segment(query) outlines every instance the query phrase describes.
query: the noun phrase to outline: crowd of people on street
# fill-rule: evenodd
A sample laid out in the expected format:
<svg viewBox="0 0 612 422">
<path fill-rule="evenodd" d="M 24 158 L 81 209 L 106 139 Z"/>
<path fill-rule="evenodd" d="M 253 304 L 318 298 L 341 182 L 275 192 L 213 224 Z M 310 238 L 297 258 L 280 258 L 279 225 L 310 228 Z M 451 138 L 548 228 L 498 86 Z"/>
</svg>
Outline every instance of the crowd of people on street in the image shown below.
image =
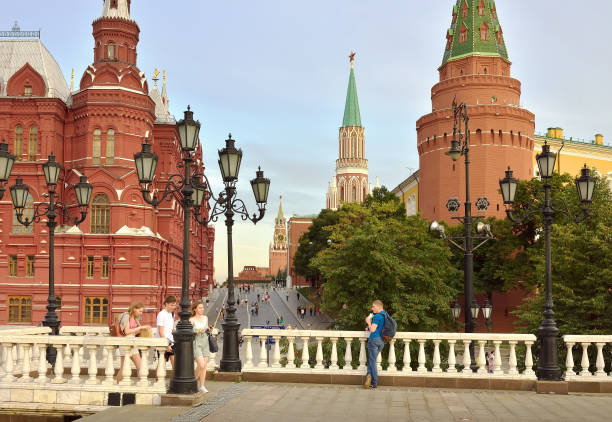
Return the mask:
<svg viewBox="0 0 612 422">
<path fill-rule="evenodd" d="M 297 316 L 303 319 L 305 318 L 307 311 L 309 314 L 309 316 L 319 316 L 321 315 L 321 311 L 319 306 L 309 305 L 307 306 L 298 306 L 296 309 Z"/>
</svg>

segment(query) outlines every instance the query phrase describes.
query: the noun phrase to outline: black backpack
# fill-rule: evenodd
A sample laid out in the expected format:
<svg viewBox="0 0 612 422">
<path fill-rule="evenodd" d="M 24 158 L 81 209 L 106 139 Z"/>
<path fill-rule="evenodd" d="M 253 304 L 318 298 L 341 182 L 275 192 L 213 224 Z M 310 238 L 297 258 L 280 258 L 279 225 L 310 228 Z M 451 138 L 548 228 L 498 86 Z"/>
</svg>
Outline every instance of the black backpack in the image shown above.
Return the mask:
<svg viewBox="0 0 612 422">
<path fill-rule="evenodd" d="M 385 311 L 384 314 L 384 322 L 382 331 L 381 336 L 383 340 L 389 342 L 395 336 L 397 328 L 397 324 L 395 320 L 391 317 L 389 313 Z"/>
</svg>

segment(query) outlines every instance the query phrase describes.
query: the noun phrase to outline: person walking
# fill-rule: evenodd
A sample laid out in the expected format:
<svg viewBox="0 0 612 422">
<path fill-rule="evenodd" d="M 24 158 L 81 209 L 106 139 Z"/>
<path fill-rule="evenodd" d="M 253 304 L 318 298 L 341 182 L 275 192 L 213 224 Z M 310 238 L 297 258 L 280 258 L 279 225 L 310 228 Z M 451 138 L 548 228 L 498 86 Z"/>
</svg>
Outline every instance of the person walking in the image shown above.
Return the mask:
<svg viewBox="0 0 612 422">
<path fill-rule="evenodd" d="M 300 299 L 300 295 L 298 291 L 297 293 L 297 299 L 299 302 Z"/>
<path fill-rule="evenodd" d="M 174 325 L 174 313 L 177 307 L 177 300 L 175 296 L 170 295 L 165 298 L 164 303 L 164 308 L 158 314 L 156 319 L 157 335 L 161 338 L 165 338 L 169 340 L 170 344 L 164 354 L 165 361 L 170 360 L 172 368 L 174 368 L 174 341 L 173 337 Z"/>
<path fill-rule="evenodd" d="M 489 374 L 493 374 L 494 373 L 495 363 L 495 355 L 494 351 L 491 351 L 488 355 L 487 364 L 488 372 Z"/>
<path fill-rule="evenodd" d="M 131 304 L 127 312 L 122 313 L 119 318 L 120 329 L 126 337 L 133 337 L 140 336 L 143 330 L 150 329 L 151 327 L 147 325 L 141 325 L 140 320 L 145 307 L 141 302 L 137 301 Z M 133 347 L 130 351 L 130 357 L 136 368 L 136 373 L 139 374 L 141 363 L 141 357 L 138 349 Z M 120 348 L 121 364 L 117 376 L 117 383 L 120 383 L 123 378 L 123 370 L 126 358 L 125 351 Z"/>
<path fill-rule="evenodd" d="M 287 294 L 286 294 L 286 299 L 287 303 L 289 299 L 289 295 Z"/>
<path fill-rule="evenodd" d="M 370 334 L 367 343 L 367 368 L 366 379 L 364 385 L 365 388 L 377 388 L 378 379 L 377 358 L 384 346 L 384 342 L 382 338 L 382 331 L 385 320 L 383 304 L 379 299 L 372 302 L 371 311 L 373 312 L 364 319 L 367 324 L 367 329 Z"/>
<path fill-rule="evenodd" d="M 208 323 L 208 318 L 204 313 L 204 304 L 200 301 L 196 301 L 192 306 L 192 314 L 190 321 L 192 324 L 195 335 L 193 342 L 193 346 L 194 358 L 197 364 L 197 368 L 195 374 L 195 378 L 199 380 L 199 391 L 206 393 L 209 391 L 204 386 L 206 378 L 206 370 L 210 354 L 208 336 L 208 332 L 213 329 Z"/>
</svg>

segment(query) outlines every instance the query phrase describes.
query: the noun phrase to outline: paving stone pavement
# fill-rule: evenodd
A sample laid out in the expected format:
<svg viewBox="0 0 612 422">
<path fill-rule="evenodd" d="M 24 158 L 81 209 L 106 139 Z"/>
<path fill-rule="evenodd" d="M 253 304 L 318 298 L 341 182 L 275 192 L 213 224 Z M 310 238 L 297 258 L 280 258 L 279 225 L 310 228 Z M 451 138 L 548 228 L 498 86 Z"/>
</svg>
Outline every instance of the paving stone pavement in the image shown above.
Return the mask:
<svg viewBox="0 0 612 422">
<path fill-rule="evenodd" d="M 297 422 L 340 421 L 506 421 L 518 422 L 539 421 L 612 421 L 612 395 L 606 394 L 593 395 L 583 394 L 572 394 L 567 396 L 543 395 L 532 392 L 499 392 L 495 391 L 419 389 L 380 387 L 374 391 L 352 386 L 328 386 L 304 384 L 243 383 L 229 386 L 207 405 L 200 406 L 201 422 L 232 421 L 293 421 Z M 197 420 L 198 412 L 194 409 L 174 420 Z"/>
</svg>

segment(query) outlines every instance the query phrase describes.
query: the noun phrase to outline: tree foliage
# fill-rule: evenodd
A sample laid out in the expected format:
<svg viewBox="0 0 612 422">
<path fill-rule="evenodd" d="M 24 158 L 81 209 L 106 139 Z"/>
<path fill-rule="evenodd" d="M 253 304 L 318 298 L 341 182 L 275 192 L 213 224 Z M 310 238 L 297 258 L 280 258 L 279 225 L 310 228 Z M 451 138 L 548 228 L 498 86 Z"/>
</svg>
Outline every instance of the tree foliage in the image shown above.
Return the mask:
<svg viewBox="0 0 612 422">
<path fill-rule="evenodd" d="M 311 265 L 311 261 L 319 252 L 328 247 L 329 234 L 327 228 L 334 225 L 338 222 L 338 212 L 324 208 L 314 220 L 308 231 L 305 232 L 300 239 L 298 248 L 293 260 L 294 268 L 297 274 L 302 276 L 309 280 L 319 279 L 321 275 L 319 270 L 315 267 Z"/>
</svg>

